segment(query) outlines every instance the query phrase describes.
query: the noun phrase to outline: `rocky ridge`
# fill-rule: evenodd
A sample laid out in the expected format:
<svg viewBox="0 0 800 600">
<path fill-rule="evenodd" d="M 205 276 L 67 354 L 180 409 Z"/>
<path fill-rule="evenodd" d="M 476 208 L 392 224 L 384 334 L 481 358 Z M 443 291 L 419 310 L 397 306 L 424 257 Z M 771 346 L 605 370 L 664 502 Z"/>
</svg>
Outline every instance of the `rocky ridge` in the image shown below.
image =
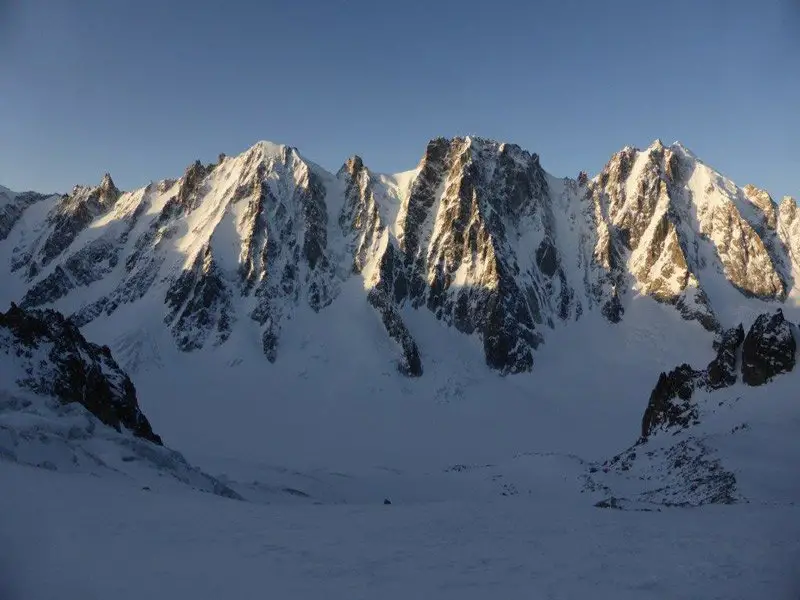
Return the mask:
<svg viewBox="0 0 800 600">
<path fill-rule="evenodd" d="M 704 421 L 713 417 L 716 410 L 727 405 L 735 405 L 740 399 L 730 394 L 719 394 L 738 383 L 740 373 L 743 385 L 753 387 L 765 385 L 778 376 L 794 370 L 797 348 L 796 339 L 797 327 L 785 319 L 782 310 L 759 315 L 746 334 L 742 325 L 723 332 L 714 343 L 716 356 L 705 369 L 696 369 L 684 363 L 668 373 L 662 372 L 652 392 L 642 420 L 641 436 L 634 445 L 603 463 L 593 466 L 586 478 L 588 489 L 612 494 L 598 505 L 603 507 L 622 508 L 653 504 L 691 506 L 713 503 L 730 503 L 748 500 L 739 491 L 735 472 L 719 458 L 715 449 L 722 432 L 703 433 Z M 723 435 L 734 435 L 749 428 L 748 422 L 741 422 Z M 620 496 L 618 490 L 628 490 L 625 495 Z"/>
<path fill-rule="evenodd" d="M 26 311 L 14 305 L 5 313 L 0 313 L 0 352 L 4 361 L 3 369 L 5 383 L 16 389 L 58 399 L 62 404 L 80 404 L 103 423 L 120 431 L 123 427 L 136 436 L 161 446 L 161 438 L 154 433 L 149 422 L 139 407 L 134 386 L 127 374 L 122 371 L 114 360 L 108 347 L 87 342 L 76 325 L 54 310 L 42 310 Z"/>
<path fill-rule="evenodd" d="M 652 393 L 643 417 L 641 437 L 644 441 L 658 430 L 670 430 L 677 427 L 686 427 L 698 419 L 697 406 L 692 397 L 696 390 L 712 391 L 729 387 L 736 384 L 740 370 L 743 383 L 750 386 L 759 386 L 767 383 L 780 374 L 789 372 L 795 367 L 797 346 L 795 338 L 797 327 L 785 319 L 781 308 L 772 313 L 761 314 L 754 322 L 745 336 L 743 325 L 724 332 L 714 344 L 717 355 L 704 370 L 696 370 L 686 363 L 667 373 L 662 372 Z"/>
<path fill-rule="evenodd" d="M 682 317 L 718 334 L 734 325 L 728 306 L 751 302 L 780 304 L 792 292 L 800 242 L 796 204 L 790 198 L 777 205 L 766 193 L 751 186 L 740 188 L 711 169 L 679 144 L 667 146 L 658 141 L 644 151 L 626 147 L 594 178 L 556 179 L 543 170 L 538 156 L 513 145 L 472 137 L 431 139 L 416 170 L 396 175 L 375 174 L 355 155 L 335 175 L 307 160 L 294 148 L 261 142 L 235 158 L 223 155 L 213 164 L 192 163 L 180 179 L 157 182 L 132 192 L 121 193 L 107 174 L 98 187 L 76 187 L 70 194 L 53 200 L 40 223 L 18 218 L 47 197 L 15 196 L 3 204 L 0 225 L 11 259 L 10 274 L 21 294 L 12 296 L 25 308 L 70 306 L 71 318 L 80 326 L 113 315 L 123 305 L 155 301 L 179 349 L 189 352 L 225 344 L 235 327 L 257 327 L 265 357 L 279 362 L 284 324 L 303 311 L 321 312 L 338 297 L 345 283 L 355 276 L 363 285 L 363 299 L 374 308 L 389 338 L 396 343 L 398 369 L 412 377 L 424 373 L 424 354 L 404 319 L 407 310 L 425 310 L 462 333 L 480 338 L 488 366 L 504 374 L 529 371 L 549 329 L 595 311 L 611 322 L 623 321 L 628 304 L 641 294 L 675 308 Z"/>
</svg>

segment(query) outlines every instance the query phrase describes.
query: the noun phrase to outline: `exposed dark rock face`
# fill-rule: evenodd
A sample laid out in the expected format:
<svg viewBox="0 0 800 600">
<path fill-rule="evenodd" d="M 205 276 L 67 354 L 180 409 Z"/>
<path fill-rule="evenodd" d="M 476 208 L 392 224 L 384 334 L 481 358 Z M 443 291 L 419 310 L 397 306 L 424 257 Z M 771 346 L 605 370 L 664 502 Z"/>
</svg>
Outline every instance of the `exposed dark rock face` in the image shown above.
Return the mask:
<svg viewBox="0 0 800 600">
<path fill-rule="evenodd" d="M 702 385 L 705 377 L 705 372 L 694 370 L 689 364 L 683 364 L 667 374 L 662 372 L 652 393 L 643 417 L 641 437 L 646 438 L 655 430 L 661 428 L 686 427 L 697 419 L 697 409 L 691 401 L 693 392 L 698 385 Z"/>
<path fill-rule="evenodd" d="M 738 355 L 741 347 L 741 365 L 742 379 L 745 384 L 753 386 L 764 384 L 779 374 L 791 371 L 795 366 L 796 343 L 793 330 L 794 326 L 785 320 L 780 308 L 775 313 L 762 314 L 757 318 L 746 335 L 741 325 L 722 333 L 714 345 L 717 355 L 704 370 L 696 370 L 687 364 L 681 365 L 669 373 L 662 373 L 652 393 L 643 417 L 641 436 L 644 440 L 658 429 L 684 428 L 697 419 L 697 408 L 692 396 L 695 390 L 702 389 L 709 391 L 730 387 L 737 381 L 737 367 Z"/>
<path fill-rule="evenodd" d="M 349 250 L 353 257 L 353 273 L 362 273 L 368 262 L 380 252 L 381 237 L 388 235 L 385 224 L 381 220 L 373 186 L 372 176 L 359 156 L 354 156 L 346 162 L 336 177 L 345 182 L 345 201 L 339 219 L 339 225 L 348 242 Z"/>
<path fill-rule="evenodd" d="M 401 373 L 415 377 L 422 376 L 422 366 L 417 345 L 403 322 L 393 302 L 378 288 L 373 288 L 368 294 L 368 301 L 378 312 L 381 316 L 383 324 L 389 336 L 400 345 L 404 356 L 398 366 Z"/>
<path fill-rule="evenodd" d="M 177 204 L 185 210 L 190 211 L 197 207 L 197 203 L 200 198 L 199 190 L 204 177 L 212 170 L 203 166 L 198 159 L 193 164 L 188 167 L 185 172 L 181 182 L 177 197 Z"/>
<path fill-rule="evenodd" d="M 598 235 L 594 258 L 607 273 L 602 276 L 618 290 L 629 272 L 638 290 L 660 301 L 676 306 L 684 318 L 699 321 L 707 330 L 720 331 L 720 325 L 701 283 L 709 260 L 713 260 L 733 286 L 747 296 L 769 299 L 783 299 L 790 281 L 791 269 L 787 246 L 776 232 L 776 210 L 770 198 L 753 190 L 735 193 L 716 189 L 712 184 L 706 191 L 690 186 L 690 179 L 697 168 L 705 168 L 678 146 L 667 147 L 658 142 L 642 153 L 628 148 L 617 154 L 589 187 L 591 197 L 596 206 L 595 213 Z M 751 201 L 764 216 L 749 221 L 736 205 L 745 203 L 744 197 L 752 197 Z"/>
<path fill-rule="evenodd" d="M 57 266 L 52 273 L 32 286 L 28 291 L 20 304 L 25 308 L 30 308 L 53 302 L 64 296 L 77 287 L 84 286 L 101 279 L 111 271 L 117 264 L 120 246 L 105 238 L 97 238 L 64 261 L 63 266 Z"/>
<path fill-rule="evenodd" d="M 373 186 L 372 176 L 363 164 L 361 157 L 355 156 L 347 161 L 337 176 L 346 183 L 345 202 L 338 222 L 347 239 L 349 252 L 353 255 L 352 272 L 362 274 L 370 261 L 378 260 L 379 264 L 370 280 L 366 282 L 370 288 L 367 294 L 367 301 L 378 313 L 388 336 L 400 346 L 402 353 L 398 368 L 401 373 L 415 377 L 422 375 L 423 369 L 417 345 L 400 315 L 399 307 L 407 292 L 406 275 L 400 252 L 389 238 L 387 229 L 381 220 Z"/>
<path fill-rule="evenodd" d="M 13 305 L 7 313 L 0 313 L 0 353 L 5 354 L 5 360 L 20 362 L 25 375 L 15 383 L 36 393 L 57 398 L 64 404 L 79 403 L 104 423 L 119 430 L 123 426 L 135 435 L 160 445 L 162 440 L 153 431 L 148 421 L 139 408 L 133 383 L 114 361 L 108 348 L 87 342 L 73 322 L 54 310 L 40 310 L 26 311 Z"/>
<path fill-rule="evenodd" d="M 366 286 L 382 293 L 373 296 L 383 308 L 388 300 L 430 310 L 437 318 L 468 334 L 476 332 L 482 337 L 487 364 L 507 374 L 531 369 L 534 350 L 543 339 L 538 327 L 553 325 L 553 318 L 569 319 L 578 313 L 578 303 L 565 275 L 556 241 L 555 220 L 546 177 L 537 158 L 516 146 L 472 138 L 432 139 L 419 166 L 418 173 L 400 207 L 397 242 L 388 233 L 375 198 L 375 179 L 357 156 L 347 162 L 338 175 L 346 184 L 345 204 L 339 224 L 350 238 L 354 272 L 364 272 L 368 263 L 373 263 Z M 512 250 L 528 228 L 540 232 L 541 242 L 519 257 Z"/>
<path fill-rule="evenodd" d="M 777 229 L 778 239 L 780 246 L 786 250 L 786 262 L 791 266 L 800 264 L 800 217 L 800 212 L 796 200 L 787 196 L 781 202 L 778 206 Z"/>
<path fill-rule="evenodd" d="M 103 313 L 110 315 L 121 305 L 136 301 L 144 296 L 154 283 L 164 262 L 162 250 L 174 233 L 174 220 L 186 213 L 184 209 L 178 202 L 176 195 L 168 199 L 159 213 L 149 226 L 135 241 L 132 252 L 126 256 L 123 267 L 124 273 L 120 283 L 108 294 L 100 297 L 70 317 L 79 327 L 89 323 Z M 119 243 L 126 243 L 138 219 L 148 207 L 148 199 L 153 192 L 156 186 L 149 186 L 145 190 L 144 200 L 137 207 L 130 218 L 125 231 L 120 237 Z M 169 190 L 171 186 L 161 186 L 160 193 Z"/>
<path fill-rule="evenodd" d="M 682 294 L 674 302 L 675 307 L 677 308 L 683 318 L 689 321 L 693 320 L 699 322 L 702 327 L 711 332 L 719 332 L 721 329 L 721 325 L 714 313 L 709 299 L 704 290 L 698 287 L 693 289 L 694 294 Z"/>
<path fill-rule="evenodd" d="M 719 339 L 714 341 L 714 345 L 717 355 L 709 364 L 706 370 L 706 381 L 707 387 L 713 390 L 732 386 L 737 380 L 737 353 L 744 339 L 744 330 L 742 324 L 723 333 Z"/>
<path fill-rule="evenodd" d="M 438 318 L 466 333 L 478 332 L 483 340 L 487 364 L 505 373 L 528 371 L 533 363 L 533 351 L 543 339 L 538 327 L 552 325 L 552 316 L 568 319 L 578 311 L 573 291 L 567 283 L 555 241 L 555 220 L 546 177 L 537 157 L 513 145 L 468 138 L 440 139 L 430 141 L 416 178 L 400 210 L 399 250 L 402 255 L 403 275 L 394 277 L 393 296 L 409 302 L 415 307 L 425 306 Z M 543 240 L 526 256 L 516 256 L 512 249 L 527 227 L 540 233 Z"/>
<path fill-rule="evenodd" d="M 774 314 L 763 314 L 758 317 L 745 338 L 742 348 L 742 370 L 743 380 L 747 385 L 756 386 L 766 383 L 779 374 L 791 371 L 795 367 L 796 343 L 793 331 L 794 326 L 785 320 L 782 310 L 778 309 Z"/>
<path fill-rule="evenodd" d="M 511 144 L 501 144 L 473 138 L 432 139 L 399 210 L 396 241 L 388 232 L 375 198 L 375 179 L 357 156 L 350 160 L 338 174 L 346 185 L 345 205 L 339 223 L 350 237 L 354 272 L 363 272 L 367 264 L 374 261 L 378 267 L 371 269 L 368 287 L 380 286 L 383 298 L 430 310 L 437 318 L 468 334 L 478 332 L 483 341 L 487 364 L 507 374 L 531 369 L 534 350 L 543 339 L 538 327 L 553 325 L 553 318 L 576 318 L 582 310 L 566 275 L 558 249 L 555 221 L 547 178 L 536 157 Z M 513 249 L 529 231 L 535 231 L 541 242 L 518 257 Z"/>
<path fill-rule="evenodd" d="M 196 257 L 191 268 L 183 271 L 168 289 L 165 301 L 169 309 L 165 321 L 172 325 L 172 331 L 179 348 L 186 351 L 202 348 L 207 337 L 214 331 L 216 332 L 215 344 L 221 344 L 229 337 L 233 319 L 230 300 L 230 292 L 213 258 L 210 246 L 206 246 Z"/>
<path fill-rule="evenodd" d="M 751 226 L 763 243 L 777 275 L 780 279 L 782 289 L 776 296 L 783 299 L 794 284 L 794 279 L 792 273 L 792 249 L 790 245 L 793 239 L 787 235 L 785 224 L 780 221 L 780 208 L 768 193 L 752 185 L 747 185 L 742 188 L 743 196 L 751 203 L 756 210 L 750 215 L 744 214 Z"/>
<path fill-rule="evenodd" d="M 693 241 L 686 238 L 686 225 L 691 219 L 684 187 L 689 174 L 678 152 L 658 142 L 641 154 L 633 148 L 627 148 L 615 155 L 598 177 L 589 187 L 590 197 L 595 206 L 594 217 L 598 235 L 593 258 L 602 271 L 594 292 L 603 307 L 603 314 L 614 323 L 622 317 L 621 294 L 630 278 L 638 290 L 663 303 L 674 305 L 685 319 L 698 321 L 705 329 L 718 331 L 720 326 L 696 274 L 702 267 L 701 262 L 689 249 L 694 249 Z"/>
<path fill-rule="evenodd" d="M 247 197 L 247 205 L 242 217 L 242 225 L 244 233 L 242 241 L 242 250 L 240 255 L 239 274 L 244 295 L 250 293 L 259 277 L 264 261 L 266 257 L 264 253 L 267 242 L 266 237 L 268 229 L 267 216 L 265 212 L 270 200 L 267 186 L 263 184 L 266 168 L 261 162 L 256 168 L 256 177 L 239 185 L 235 193 L 235 201 L 243 201 Z"/>
<path fill-rule="evenodd" d="M 117 227 L 90 241 L 73 253 L 68 255 L 49 275 L 40 280 L 28 289 L 21 303 L 23 308 L 32 308 L 54 302 L 70 293 L 74 289 L 87 286 L 106 277 L 113 272 L 119 263 L 121 254 L 133 230 L 147 205 L 142 203 L 132 213 L 120 217 Z M 81 310 L 81 316 L 75 319 L 79 326 L 91 320 L 84 317 L 94 311 L 92 318 L 97 317 L 96 302 Z M 102 306 L 108 307 L 107 300 Z"/>
<path fill-rule="evenodd" d="M 594 505 L 603 508 L 651 510 L 653 505 L 689 507 L 710 504 L 732 504 L 742 499 L 737 489 L 736 475 L 725 468 L 713 449 L 698 437 L 686 436 L 675 444 L 650 447 L 640 442 L 601 464 L 591 466 L 586 477 L 586 490 L 608 494 L 614 492 L 617 484 L 623 484 L 624 496 L 609 496 Z"/>
</svg>

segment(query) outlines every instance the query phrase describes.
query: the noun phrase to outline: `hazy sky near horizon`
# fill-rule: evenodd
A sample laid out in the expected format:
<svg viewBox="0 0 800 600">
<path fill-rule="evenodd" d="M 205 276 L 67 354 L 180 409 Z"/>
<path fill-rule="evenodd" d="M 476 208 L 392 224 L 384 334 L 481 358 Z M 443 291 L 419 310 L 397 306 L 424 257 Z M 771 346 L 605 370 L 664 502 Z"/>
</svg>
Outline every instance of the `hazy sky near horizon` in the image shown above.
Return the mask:
<svg viewBox="0 0 800 600">
<path fill-rule="evenodd" d="M 554 175 L 575 177 L 581 168 L 594 174 L 624 145 L 647 146 L 657 137 L 668 143 L 679 139 L 709 164 L 740 183 L 755 183 L 777 197 L 800 194 L 800 4 L 797 0 L 674 0 L 670 2 L 546 0 L 541 1 L 407 0 L 403 2 L 344 0 L 187 2 L 182 0 L 0 0 L 0 184 L 18 190 L 67 191 L 76 183 L 96 183 L 109 170 L 120 188 L 130 189 L 161 178 L 178 176 L 196 157 L 208 163 L 221 152 L 236 154 L 262 139 L 296 145 L 306 157 L 333 171 L 356 152 L 373 171 L 396 172 L 415 167 L 430 137 L 471 134 L 513 142 L 540 154 L 543 166 Z"/>
</svg>

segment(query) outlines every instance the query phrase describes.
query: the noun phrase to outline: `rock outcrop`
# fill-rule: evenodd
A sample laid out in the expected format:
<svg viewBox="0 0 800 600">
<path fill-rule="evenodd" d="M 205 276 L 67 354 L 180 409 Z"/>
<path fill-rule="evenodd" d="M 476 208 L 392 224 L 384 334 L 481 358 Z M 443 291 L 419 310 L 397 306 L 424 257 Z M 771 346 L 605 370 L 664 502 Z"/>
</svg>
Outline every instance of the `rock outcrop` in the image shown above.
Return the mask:
<svg viewBox="0 0 800 600">
<path fill-rule="evenodd" d="M 740 369 L 744 384 L 752 386 L 763 385 L 777 375 L 793 370 L 796 350 L 793 325 L 785 320 L 779 308 L 776 312 L 759 315 L 746 334 L 741 325 L 720 334 L 714 344 L 716 356 L 705 369 L 694 369 L 688 364 L 682 364 L 668 373 L 662 372 L 650 396 L 642 421 L 640 437 L 636 443 L 607 461 L 591 466 L 585 477 L 587 491 L 602 492 L 606 497 L 595 506 L 623 509 L 652 510 L 649 505 L 692 506 L 735 503 L 745 499 L 739 490 L 736 474 L 722 463 L 714 441 L 721 435 L 732 435 L 748 429 L 748 422 L 739 422 L 731 427 L 729 410 L 740 398 L 716 394 L 710 402 L 697 397 L 699 391 L 705 396 L 736 384 Z M 714 414 L 723 406 L 722 415 Z"/>
<path fill-rule="evenodd" d="M 697 419 L 697 411 L 691 400 L 696 387 L 703 385 L 705 372 L 696 370 L 687 364 L 683 364 L 668 373 L 662 372 L 651 395 L 642 420 L 642 438 L 646 438 L 654 431 L 659 428 L 686 427 Z"/>
<path fill-rule="evenodd" d="M 777 375 L 791 371 L 795 367 L 797 345 L 794 335 L 795 326 L 784 319 L 783 311 L 779 309 L 774 313 L 760 315 L 748 332 L 742 347 L 742 377 L 745 384 L 753 386 L 763 385 L 771 380 Z"/>
<path fill-rule="evenodd" d="M 795 366 L 796 344 L 793 330 L 795 326 L 785 320 L 782 310 L 772 313 L 762 314 L 755 321 L 746 335 L 741 325 L 723 333 L 714 344 L 717 355 L 704 370 L 696 370 L 686 363 L 667 373 L 662 372 L 651 395 L 642 420 L 641 439 L 645 439 L 656 431 L 687 427 L 698 418 L 697 406 L 692 396 L 697 389 L 712 391 L 729 387 L 736 383 L 740 369 L 744 384 L 752 386 L 763 385 L 779 374 L 791 371 Z"/>
<path fill-rule="evenodd" d="M 705 384 L 710 390 L 729 387 L 737 381 L 737 353 L 744 339 L 744 327 L 740 324 L 739 326 L 722 333 L 719 339 L 715 340 L 713 344 L 714 349 L 717 353 L 715 359 L 710 362 L 705 372 Z"/>
<path fill-rule="evenodd" d="M 6 313 L 0 313 L 0 359 L 5 363 L 1 370 L 14 380 L 3 383 L 41 395 L 56 398 L 64 404 L 79 403 L 106 425 L 119 430 L 123 427 L 137 436 L 160 445 L 162 440 L 153 431 L 147 419 L 139 408 L 135 389 L 130 379 L 117 365 L 108 348 L 87 342 L 75 325 L 58 312 L 51 310 L 26 311 L 13 304 Z"/>
</svg>

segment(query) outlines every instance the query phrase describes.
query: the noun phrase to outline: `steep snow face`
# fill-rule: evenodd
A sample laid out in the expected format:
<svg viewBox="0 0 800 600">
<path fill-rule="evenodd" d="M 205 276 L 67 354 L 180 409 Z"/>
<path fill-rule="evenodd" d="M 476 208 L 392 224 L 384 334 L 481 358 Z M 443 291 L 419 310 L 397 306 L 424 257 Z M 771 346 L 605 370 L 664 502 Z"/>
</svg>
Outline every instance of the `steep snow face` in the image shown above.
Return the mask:
<svg viewBox="0 0 800 600">
<path fill-rule="evenodd" d="M 59 196 L 49 196 L 33 192 L 15 193 L 0 185 L 0 241 L 5 240 L 10 234 L 12 229 L 17 223 L 27 208 L 36 203 L 48 200 L 55 201 Z"/>
<path fill-rule="evenodd" d="M 323 312 L 352 277 L 361 284 L 361 300 L 371 305 L 393 345 L 399 370 L 414 377 L 424 373 L 425 351 L 408 329 L 407 310 L 427 310 L 442 322 L 480 341 L 488 365 L 506 374 L 531 370 L 537 349 L 553 328 L 595 311 L 611 322 L 621 322 L 638 295 L 650 296 L 713 332 L 749 320 L 769 303 L 794 295 L 800 229 L 793 200 L 776 206 L 766 193 L 751 187 L 741 189 L 709 168 L 678 143 L 668 147 L 658 142 L 645 150 L 623 149 L 593 181 L 554 178 L 541 169 L 538 156 L 513 145 L 468 137 L 431 140 L 417 168 L 397 175 L 373 174 L 356 155 L 334 176 L 288 147 L 262 141 L 243 153 L 206 166 L 196 161 L 179 179 L 162 181 L 131 192 L 120 192 L 107 174 L 97 187 L 76 187 L 69 195 L 49 197 L 0 192 L 0 257 L 8 267 L 0 301 L 16 300 L 26 307 L 55 306 L 82 326 L 113 316 L 124 306 L 136 307 L 122 336 L 155 336 L 165 326 L 181 351 L 211 349 L 226 343 L 238 326 L 251 332 L 269 361 L 278 361 L 286 324 L 304 311 Z"/>
</svg>

